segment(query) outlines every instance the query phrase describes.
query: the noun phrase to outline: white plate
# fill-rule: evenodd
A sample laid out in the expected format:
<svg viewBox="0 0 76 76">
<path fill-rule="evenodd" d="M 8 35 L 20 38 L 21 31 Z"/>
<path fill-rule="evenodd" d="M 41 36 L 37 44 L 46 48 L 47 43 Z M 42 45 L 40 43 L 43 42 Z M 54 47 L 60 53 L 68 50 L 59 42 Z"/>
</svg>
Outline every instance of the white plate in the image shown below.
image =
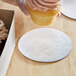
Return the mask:
<svg viewBox="0 0 76 76">
<path fill-rule="evenodd" d="M 66 16 L 73 19 L 76 19 L 76 0 L 62 0 L 62 4 L 60 5 L 62 5 L 61 12 Z"/>
<path fill-rule="evenodd" d="M 68 55 L 72 49 L 72 43 L 70 39 L 67 35 L 62 32 L 55 29 L 47 28 L 39 28 L 41 29 L 36 29 L 29 32 L 23 35 L 20 39 L 18 43 L 18 47 L 21 53 L 26 57 L 32 60 L 38 61 L 41 62 L 52 62 L 57 61 L 62 59 Z"/>
</svg>

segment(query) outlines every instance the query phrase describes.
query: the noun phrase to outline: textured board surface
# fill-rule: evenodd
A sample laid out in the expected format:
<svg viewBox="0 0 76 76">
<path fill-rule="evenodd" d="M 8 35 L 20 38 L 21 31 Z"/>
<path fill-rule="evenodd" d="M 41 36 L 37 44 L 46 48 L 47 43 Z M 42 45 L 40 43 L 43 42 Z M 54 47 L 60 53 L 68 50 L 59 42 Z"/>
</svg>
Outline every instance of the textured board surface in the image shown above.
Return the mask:
<svg viewBox="0 0 76 76">
<path fill-rule="evenodd" d="M 26 57 L 32 60 L 42 62 L 54 62 L 62 59 L 68 55 L 72 49 L 72 42 L 68 36 L 64 33 L 58 30 L 49 28 L 39 28 L 41 29 L 36 29 L 29 32 L 28 32 L 21 37 L 18 43 L 18 47 L 21 53 Z"/>
<path fill-rule="evenodd" d="M 62 0 L 62 8 L 61 12 L 66 16 L 73 19 L 76 19 L 76 0 Z"/>
</svg>

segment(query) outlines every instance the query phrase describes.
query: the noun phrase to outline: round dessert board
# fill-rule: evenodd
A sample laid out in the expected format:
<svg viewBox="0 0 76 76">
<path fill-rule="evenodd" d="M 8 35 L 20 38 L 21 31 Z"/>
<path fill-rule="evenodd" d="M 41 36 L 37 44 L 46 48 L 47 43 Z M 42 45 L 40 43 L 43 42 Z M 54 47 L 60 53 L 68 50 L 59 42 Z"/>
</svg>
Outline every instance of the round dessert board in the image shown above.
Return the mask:
<svg viewBox="0 0 76 76">
<path fill-rule="evenodd" d="M 62 0 L 61 5 L 61 12 L 66 16 L 73 19 L 76 19 L 76 0 Z"/>
<path fill-rule="evenodd" d="M 62 59 L 68 55 L 72 49 L 72 42 L 68 36 L 64 33 L 55 29 L 47 28 L 40 28 L 38 29 L 33 30 L 29 32 L 28 32 L 21 37 L 18 43 L 18 47 L 20 52 L 26 57 L 32 60 L 42 62 L 52 62 L 57 61 Z"/>
</svg>

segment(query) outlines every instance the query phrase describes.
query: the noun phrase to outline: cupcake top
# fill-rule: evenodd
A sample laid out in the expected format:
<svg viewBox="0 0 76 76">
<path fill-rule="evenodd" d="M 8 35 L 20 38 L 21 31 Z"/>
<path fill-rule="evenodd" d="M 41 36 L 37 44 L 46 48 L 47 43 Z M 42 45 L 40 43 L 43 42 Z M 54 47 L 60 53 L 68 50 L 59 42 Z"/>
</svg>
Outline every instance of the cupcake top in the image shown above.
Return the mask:
<svg viewBox="0 0 76 76">
<path fill-rule="evenodd" d="M 7 38 L 8 34 L 7 35 L 8 31 L 4 26 L 4 24 L 2 20 L 0 20 L 0 42 L 1 44 L 1 40 L 5 40 Z"/>
<path fill-rule="evenodd" d="M 31 9 L 35 10 L 46 11 L 50 9 L 53 10 L 57 10 L 57 6 L 60 6 L 59 1 L 61 0 L 26 0 L 27 3 Z"/>
</svg>

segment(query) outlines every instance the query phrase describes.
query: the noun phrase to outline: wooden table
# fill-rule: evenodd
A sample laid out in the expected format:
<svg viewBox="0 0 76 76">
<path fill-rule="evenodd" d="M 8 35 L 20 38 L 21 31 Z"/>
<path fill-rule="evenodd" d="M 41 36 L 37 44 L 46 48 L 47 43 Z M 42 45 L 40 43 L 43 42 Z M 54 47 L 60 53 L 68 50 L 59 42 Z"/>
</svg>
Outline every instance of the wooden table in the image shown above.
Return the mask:
<svg viewBox="0 0 76 76">
<path fill-rule="evenodd" d="M 13 10 L 15 11 L 15 24 L 16 32 L 15 30 L 16 34 L 16 45 L 11 61 L 8 69 L 7 74 L 6 76 L 76 76 L 76 20 L 73 20 L 66 17 L 62 15 L 59 17 L 57 19 L 53 24 L 48 26 L 43 26 L 45 27 L 54 28 L 62 31 L 66 33 L 72 40 L 73 46 L 72 51 L 69 56 L 62 60 L 54 63 L 41 63 L 32 61 L 26 58 L 19 52 L 17 44 L 18 44 L 18 41 L 21 36 L 25 33 L 33 29 L 39 28 L 43 28 L 42 26 L 38 26 L 34 24 L 29 16 L 25 16 L 20 10 L 17 6 L 14 6 L 10 4 L 0 1 L 0 9 L 4 9 Z"/>
</svg>

